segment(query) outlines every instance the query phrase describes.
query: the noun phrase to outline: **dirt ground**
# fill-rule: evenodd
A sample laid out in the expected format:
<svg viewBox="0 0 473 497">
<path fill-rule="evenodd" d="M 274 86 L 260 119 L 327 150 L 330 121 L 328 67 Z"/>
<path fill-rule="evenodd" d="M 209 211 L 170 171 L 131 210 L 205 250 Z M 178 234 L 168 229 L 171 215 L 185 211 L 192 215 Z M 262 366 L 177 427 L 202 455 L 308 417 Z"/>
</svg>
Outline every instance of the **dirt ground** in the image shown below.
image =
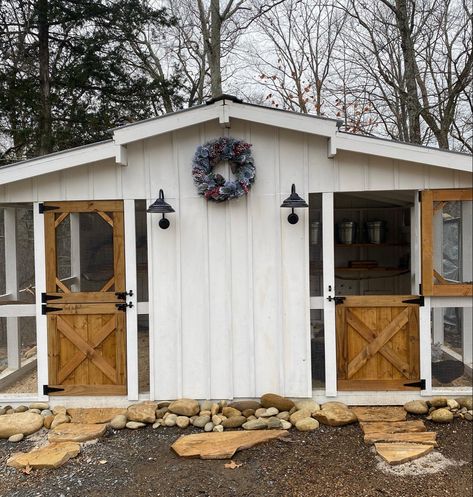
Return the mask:
<svg viewBox="0 0 473 497">
<path fill-rule="evenodd" d="M 11 497 L 47 496 L 52 497 L 139 497 L 149 495 L 160 497 L 301 497 L 432 497 L 454 495 L 468 497 L 472 495 L 472 423 L 464 420 L 456 420 L 452 425 L 436 425 L 426 422 L 427 429 L 437 431 L 439 447 L 434 453 L 416 462 L 390 468 L 378 459 L 371 448 L 364 444 L 359 426 L 355 425 L 340 428 L 322 427 L 316 432 L 300 433 L 292 430 L 285 441 L 278 440 L 236 453 L 233 460 L 242 466 L 229 470 L 223 466 L 227 461 L 178 458 L 169 447 L 183 432 L 177 428 L 169 428 L 115 431 L 110 430 L 104 438 L 93 444 L 86 445 L 79 456 L 57 470 L 36 470 L 27 475 L 6 466 L 6 460 L 13 451 L 24 451 L 31 448 L 37 435 L 15 445 L 0 440 L 0 495 Z M 198 431 L 194 429 L 184 431 L 188 434 Z"/>
</svg>

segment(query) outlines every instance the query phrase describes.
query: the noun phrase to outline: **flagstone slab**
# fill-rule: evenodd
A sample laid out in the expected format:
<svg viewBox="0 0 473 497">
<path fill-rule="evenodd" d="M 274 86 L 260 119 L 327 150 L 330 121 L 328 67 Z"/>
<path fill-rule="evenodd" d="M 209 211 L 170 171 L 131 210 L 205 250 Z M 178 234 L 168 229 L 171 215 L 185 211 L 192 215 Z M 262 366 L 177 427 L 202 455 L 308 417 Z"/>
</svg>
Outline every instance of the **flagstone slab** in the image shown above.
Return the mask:
<svg viewBox="0 0 473 497">
<path fill-rule="evenodd" d="M 360 422 L 394 422 L 405 421 L 407 417 L 407 413 L 403 407 L 353 407 L 350 409 L 355 413 L 357 417 Z"/>
<path fill-rule="evenodd" d="M 371 445 L 377 442 L 396 442 L 413 443 L 437 446 L 436 438 L 437 434 L 434 432 L 414 432 L 410 433 L 371 433 L 364 436 L 364 442 Z"/>
<path fill-rule="evenodd" d="M 365 435 L 373 433 L 396 433 L 419 432 L 423 432 L 427 431 L 423 421 L 419 420 L 412 421 L 390 422 L 361 422 L 360 425 Z"/>
<path fill-rule="evenodd" d="M 408 462 L 419 458 L 428 454 L 433 451 L 433 446 L 429 445 L 408 443 L 375 443 L 376 450 L 379 456 L 391 465 L 396 465 Z"/>
<path fill-rule="evenodd" d="M 125 408 L 70 408 L 66 410 L 71 419 L 71 423 L 92 424 L 98 424 L 109 423 L 116 415 L 126 415 L 127 409 Z"/>
<path fill-rule="evenodd" d="M 234 455 L 236 451 L 246 449 L 267 441 L 284 437 L 288 435 L 288 430 L 266 430 L 262 431 L 236 431 L 194 434 L 180 437 L 171 447 L 178 455 L 182 457 L 208 459 L 229 459 Z"/>
<path fill-rule="evenodd" d="M 25 468 L 28 466 L 34 469 L 49 468 L 56 468 L 61 466 L 67 462 L 70 459 L 77 456 L 80 452 L 80 444 L 76 442 L 65 442 L 61 443 L 52 443 L 38 449 L 35 449 L 27 453 L 20 452 L 12 454 L 12 455 L 7 461 L 7 466 L 13 467 L 19 469 Z"/>
<path fill-rule="evenodd" d="M 82 442 L 99 438 L 105 434 L 107 426 L 106 424 L 95 424 L 73 423 L 65 423 L 58 426 L 49 432 L 48 438 L 50 442 L 67 442 L 65 441 Z"/>
</svg>

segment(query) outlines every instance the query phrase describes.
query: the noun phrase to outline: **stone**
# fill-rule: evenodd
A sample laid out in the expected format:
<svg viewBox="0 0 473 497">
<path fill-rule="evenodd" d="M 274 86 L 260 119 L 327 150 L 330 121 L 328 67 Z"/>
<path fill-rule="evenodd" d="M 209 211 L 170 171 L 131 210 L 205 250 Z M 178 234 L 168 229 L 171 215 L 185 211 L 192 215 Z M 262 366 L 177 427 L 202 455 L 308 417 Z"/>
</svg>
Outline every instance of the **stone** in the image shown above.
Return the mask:
<svg viewBox="0 0 473 497">
<path fill-rule="evenodd" d="M 289 410 L 289 414 L 291 415 L 298 410 L 297 409 L 295 406 L 293 407 Z"/>
<path fill-rule="evenodd" d="M 433 445 L 428 445 L 412 443 L 374 443 L 377 454 L 389 464 L 392 465 L 402 464 L 419 458 L 433 451 Z"/>
<path fill-rule="evenodd" d="M 49 410 L 49 403 L 41 402 L 37 402 L 35 403 L 31 403 L 29 406 L 30 409 L 40 409 L 41 411 L 45 410 Z"/>
<path fill-rule="evenodd" d="M 198 414 L 200 410 L 200 406 L 198 401 L 192 399 L 182 398 L 172 402 L 168 407 L 169 411 L 175 414 L 180 415 L 188 416 L 189 417 Z"/>
<path fill-rule="evenodd" d="M 8 409 L 6 410 L 6 414 L 14 414 L 15 412 L 13 408 Z"/>
<path fill-rule="evenodd" d="M 155 411 L 155 415 L 156 419 L 162 419 L 164 416 L 168 411 L 168 407 L 163 407 L 161 408 L 160 408 Z"/>
<path fill-rule="evenodd" d="M 249 421 L 258 419 L 256 416 L 252 415 L 250 416 L 248 416 L 247 419 Z"/>
<path fill-rule="evenodd" d="M 266 393 L 261 398 L 261 405 L 266 408 L 272 407 L 276 407 L 280 411 L 288 411 L 296 406 L 293 401 L 285 397 L 276 394 L 270 393 Z"/>
<path fill-rule="evenodd" d="M 55 416 L 52 413 L 51 415 L 45 416 L 43 422 L 45 428 L 50 429 Z"/>
<path fill-rule="evenodd" d="M 297 421 L 310 417 L 311 417 L 312 413 L 311 410 L 306 409 L 302 409 L 295 412 L 291 415 L 289 419 L 292 425 L 296 425 Z"/>
<path fill-rule="evenodd" d="M 163 421 L 162 419 L 158 419 L 152 426 L 153 429 L 156 429 L 162 426 L 163 426 Z"/>
<path fill-rule="evenodd" d="M 40 414 L 44 417 L 51 416 L 53 415 L 52 411 L 48 409 L 44 409 L 46 410 L 42 410 Z"/>
<path fill-rule="evenodd" d="M 264 417 L 266 416 L 266 408 L 260 408 L 256 410 L 254 414 L 257 418 Z"/>
<path fill-rule="evenodd" d="M 90 424 L 68 423 L 57 426 L 48 433 L 48 440 L 51 442 L 65 442 L 69 441 L 78 442 L 82 442 L 99 438 L 105 434 L 107 428 L 107 424 Z"/>
<path fill-rule="evenodd" d="M 199 416 L 194 420 L 193 424 L 195 427 L 202 428 L 209 422 L 210 422 L 211 419 L 209 415 L 205 415 L 203 416 Z"/>
<path fill-rule="evenodd" d="M 27 412 L 15 413 L 2 415 L 0 418 L 0 439 L 5 438 L 6 439 L 13 435 L 20 433 L 27 435 L 34 433 L 43 427 L 43 417 L 38 414 Z"/>
<path fill-rule="evenodd" d="M 215 426 L 213 422 L 208 422 L 204 427 L 204 431 L 207 432 L 212 432 Z"/>
<path fill-rule="evenodd" d="M 212 407 L 213 403 L 211 400 L 203 400 L 200 404 L 200 410 L 203 411 L 210 411 Z"/>
<path fill-rule="evenodd" d="M 71 408 L 66 411 L 71 418 L 71 423 L 99 424 L 108 423 L 115 417 L 119 415 L 127 415 L 127 408 Z"/>
<path fill-rule="evenodd" d="M 432 421 L 438 423 L 449 423 L 453 421 L 453 413 L 449 410 L 445 408 L 441 408 L 437 409 L 431 413 Z"/>
<path fill-rule="evenodd" d="M 468 412 L 464 413 L 464 419 L 469 420 L 467 421 L 472 421 L 473 419 L 473 411 L 466 411 Z"/>
<path fill-rule="evenodd" d="M 211 419 L 212 419 L 212 423 L 217 426 L 221 424 L 223 420 L 222 419 L 219 415 L 213 415 Z"/>
<path fill-rule="evenodd" d="M 296 422 L 295 426 L 298 431 L 313 431 L 319 428 L 319 422 L 315 419 L 311 417 L 307 417 L 309 418 L 301 419 Z"/>
<path fill-rule="evenodd" d="M 447 406 L 451 409 L 458 409 L 460 408 L 460 404 L 454 399 L 448 399 L 447 402 Z"/>
<path fill-rule="evenodd" d="M 168 427 L 172 427 L 176 425 L 177 419 L 177 415 L 172 413 L 170 414 L 164 418 L 164 425 Z"/>
<path fill-rule="evenodd" d="M 66 414 L 57 414 L 54 418 L 51 424 L 50 428 L 53 429 L 62 424 L 66 424 L 70 422 L 70 417 Z"/>
<path fill-rule="evenodd" d="M 266 415 L 270 417 L 275 416 L 280 413 L 278 409 L 274 407 L 271 407 L 267 409 L 266 414 Z"/>
<path fill-rule="evenodd" d="M 255 414 L 255 410 L 253 409 L 246 409 L 242 411 L 242 415 L 246 417 L 248 417 Z"/>
<path fill-rule="evenodd" d="M 24 439 L 24 434 L 22 433 L 17 433 L 19 434 L 15 434 L 9 437 L 8 440 L 10 442 L 17 443 L 15 442 L 19 442 Z"/>
<path fill-rule="evenodd" d="M 157 403 L 157 408 L 160 409 L 166 407 L 168 407 L 171 403 L 171 401 L 161 401 Z"/>
<path fill-rule="evenodd" d="M 59 405 L 53 407 L 52 411 L 54 415 L 63 414 L 67 414 L 67 411 L 65 406 Z"/>
<path fill-rule="evenodd" d="M 202 410 L 199 412 L 199 416 L 203 416 L 206 415 L 211 416 L 211 411 L 209 410 Z"/>
<path fill-rule="evenodd" d="M 126 428 L 134 430 L 142 428 L 146 426 L 146 423 L 134 421 L 130 421 L 126 423 Z"/>
<path fill-rule="evenodd" d="M 456 399 L 460 406 L 466 408 L 469 412 L 469 410 L 473 410 L 473 397 L 462 397 Z"/>
<path fill-rule="evenodd" d="M 222 421 L 221 424 L 224 428 L 235 428 L 240 427 L 245 423 L 247 422 L 247 418 L 243 416 L 232 416 Z"/>
<path fill-rule="evenodd" d="M 5 414 L 6 413 L 6 409 L 2 407 L 1 409 L 0 407 L 0 416 Z"/>
<path fill-rule="evenodd" d="M 228 401 L 226 400 L 220 400 L 218 403 L 220 411 L 221 410 L 224 410 L 222 409 L 228 405 Z"/>
<path fill-rule="evenodd" d="M 14 410 L 15 413 L 19 413 L 28 411 L 28 407 L 24 405 L 17 406 Z"/>
<path fill-rule="evenodd" d="M 143 403 L 134 404 L 129 406 L 126 413 L 128 421 L 133 421 L 145 423 L 154 423 L 156 419 L 156 415 L 157 403 L 151 402 L 147 403 L 143 402 Z"/>
<path fill-rule="evenodd" d="M 229 418 L 233 416 L 240 416 L 242 415 L 241 411 L 232 407 L 227 407 L 229 406 L 222 408 L 222 414 L 228 418 Z"/>
<path fill-rule="evenodd" d="M 219 410 L 219 405 L 217 403 L 213 403 L 211 407 L 211 416 L 218 414 Z"/>
<path fill-rule="evenodd" d="M 323 405 L 321 410 L 315 411 L 311 416 L 324 425 L 335 426 L 343 426 L 357 421 L 357 416 L 344 404 L 336 402 L 328 402 Z"/>
<path fill-rule="evenodd" d="M 437 408 L 446 407 L 447 405 L 447 398 L 443 397 L 435 397 L 429 401 L 430 406 Z"/>
<path fill-rule="evenodd" d="M 281 429 L 282 425 L 281 424 L 281 420 L 276 417 L 271 417 L 267 419 L 267 428 L 270 429 Z"/>
<path fill-rule="evenodd" d="M 257 419 L 245 422 L 242 426 L 243 429 L 248 430 L 256 430 L 267 429 L 267 423 L 264 421 L 260 419 Z"/>
<path fill-rule="evenodd" d="M 240 410 L 239 411 L 243 413 L 243 411 L 247 409 L 251 409 L 255 411 L 262 406 L 259 402 L 252 400 L 243 400 L 241 401 L 236 401 L 229 404 L 229 408 L 230 407 Z"/>
<path fill-rule="evenodd" d="M 41 411 L 38 409 L 30 409 L 27 411 L 33 413 L 37 414 L 41 414 Z"/>
<path fill-rule="evenodd" d="M 283 419 L 280 420 L 282 430 L 283 429 L 286 430 L 291 429 L 292 425 L 290 422 Z"/>
<path fill-rule="evenodd" d="M 122 414 L 118 414 L 112 418 L 110 422 L 110 426 L 114 429 L 119 430 L 123 429 L 126 427 L 127 419 L 126 415 Z"/>
<path fill-rule="evenodd" d="M 426 402 L 421 400 L 413 400 L 404 404 L 404 407 L 405 411 L 411 414 L 421 415 L 426 414 L 429 412 L 429 408 Z"/>
<path fill-rule="evenodd" d="M 19 469 L 27 467 L 36 469 L 49 468 L 56 468 L 61 466 L 66 463 L 69 459 L 77 456 L 80 452 L 80 444 L 75 442 L 67 442 L 63 443 L 52 443 L 38 449 L 35 449 L 27 453 L 17 453 L 12 455 L 7 461 L 7 466 L 13 467 Z"/>
<path fill-rule="evenodd" d="M 221 433 L 224 431 L 224 427 L 221 425 L 217 425 L 219 426 L 214 426 L 214 429 L 213 427 L 212 432 L 216 432 Z"/>
<path fill-rule="evenodd" d="M 176 420 L 176 424 L 179 428 L 184 429 L 188 427 L 190 423 L 190 419 L 186 416 L 178 416 Z"/>
<path fill-rule="evenodd" d="M 278 414 L 277 417 L 278 418 L 282 420 L 288 421 L 290 417 L 290 415 L 288 411 L 283 411 Z"/>
<path fill-rule="evenodd" d="M 312 413 L 316 411 L 320 410 L 320 406 L 317 402 L 312 399 L 302 399 L 295 402 L 295 405 L 298 410 L 308 410 Z"/>
</svg>

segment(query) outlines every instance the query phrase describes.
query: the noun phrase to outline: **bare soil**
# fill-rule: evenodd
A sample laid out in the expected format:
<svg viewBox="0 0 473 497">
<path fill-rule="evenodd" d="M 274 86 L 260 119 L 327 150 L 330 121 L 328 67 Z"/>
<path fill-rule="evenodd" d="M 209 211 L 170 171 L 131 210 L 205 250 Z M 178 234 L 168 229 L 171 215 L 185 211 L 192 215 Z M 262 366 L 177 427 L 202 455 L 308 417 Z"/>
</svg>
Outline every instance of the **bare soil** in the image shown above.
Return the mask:
<svg viewBox="0 0 473 497">
<path fill-rule="evenodd" d="M 195 429 L 183 431 L 175 428 L 110 431 L 97 443 L 84 446 L 80 455 L 57 470 L 35 470 L 28 475 L 5 466 L 8 456 L 14 451 L 25 451 L 33 447 L 35 435 L 15 445 L 0 440 L 0 496 L 17 497 L 47 496 L 132 497 L 151 495 L 158 497 L 325 497 L 428 497 L 454 495 L 468 497 L 472 496 L 472 422 L 457 419 L 452 425 L 435 425 L 426 421 L 427 429 L 437 431 L 439 448 L 415 467 L 415 463 L 394 467 L 394 472 L 379 460 L 371 447 L 364 444 L 361 431 L 358 425 L 337 428 L 325 427 L 310 433 L 300 433 L 292 430 L 285 441 L 277 440 L 236 453 L 233 460 L 242 466 L 235 469 L 226 469 L 224 460 L 181 459 L 171 451 L 170 446 L 180 435 L 194 433 Z"/>
</svg>

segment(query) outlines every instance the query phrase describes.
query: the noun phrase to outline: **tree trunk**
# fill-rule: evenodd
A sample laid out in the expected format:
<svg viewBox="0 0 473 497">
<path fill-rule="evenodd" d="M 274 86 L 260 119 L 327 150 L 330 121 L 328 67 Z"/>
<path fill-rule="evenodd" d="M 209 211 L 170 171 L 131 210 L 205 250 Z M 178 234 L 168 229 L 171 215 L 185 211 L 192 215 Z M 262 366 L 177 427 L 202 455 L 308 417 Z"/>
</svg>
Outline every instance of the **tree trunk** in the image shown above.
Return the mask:
<svg viewBox="0 0 473 497">
<path fill-rule="evenodd" d="M 38 28 L 39 50 L 39 66 L 40 88 L 39 134 L 39 154 L 42 155 L 52 152 L 52 128 L 51 105 L 49 59 L 49 39 L 48 0 L 38 0 L 37 6 L 38 10 Z"/>
<path fill-rule="evenodd" d="M 220 9 L 219 0 L 211 0 L 210 34 L 208 58 L 211 80 L 211 93 L 212 97 L 216 97 L 222 94 L 221 58 L 221 33 L 222 21 L 220 13 Z"/>
</svg>

